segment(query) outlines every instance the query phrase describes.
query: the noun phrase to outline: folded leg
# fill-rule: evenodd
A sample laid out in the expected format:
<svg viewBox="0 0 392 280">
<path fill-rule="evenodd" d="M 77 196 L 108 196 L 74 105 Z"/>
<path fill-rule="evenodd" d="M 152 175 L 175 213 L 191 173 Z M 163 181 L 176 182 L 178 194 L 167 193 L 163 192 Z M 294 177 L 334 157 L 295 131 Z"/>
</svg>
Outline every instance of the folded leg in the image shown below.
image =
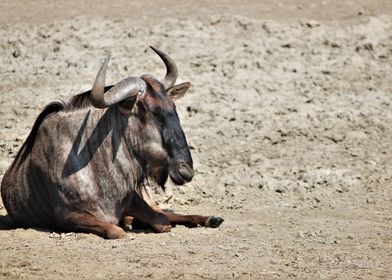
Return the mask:
<svg viewBox="0 0 392 280">
<path fill-rule="evenodd" d="M 126 212 L 122 222 L 123 225 L 128 226 L 132 224 L 133 227 L 136 223 L 140 225 L 139 228 L 151 227 L 154 232 L 158 233 L 167 232 L 171 230 L 171 224 L 169 218 L 161 212 L 152 207 L 144 200 L 142 196 L 135 192 L 133 195 L 131 205 L 129 209 Z"/>
<path fill-rule="evenodd" d="M 98 219 L 92 215 L 88 213 L 70 212 L 65 218 L 64 226 L 64 230 L 69 231 L 81 232 L 88 233 L 93 233 L 102 237 L 109 239 L 115 239 L 125 237 L 126 235 L 125 231 L 121 228 L 115 225 L 104 222 Z"/>
</svg>

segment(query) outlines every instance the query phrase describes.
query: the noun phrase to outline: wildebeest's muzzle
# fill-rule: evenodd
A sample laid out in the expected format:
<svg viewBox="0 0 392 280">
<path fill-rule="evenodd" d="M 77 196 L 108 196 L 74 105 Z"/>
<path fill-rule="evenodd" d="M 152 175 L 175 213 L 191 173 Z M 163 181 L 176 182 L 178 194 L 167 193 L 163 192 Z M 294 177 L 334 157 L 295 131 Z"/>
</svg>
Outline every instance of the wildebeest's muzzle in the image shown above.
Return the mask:
<svg viewBox="0 0 392 280">
<path fill-rule="evenodd" d="M 169 157 L 170 165 L 170 169 L 169 173 L 170 177 L 174 183 L 178 185 L 182 185 L 186 183 L 191 181 L 194 175 L 193 167 L 193 163 L 191 155 L 186 139 L 185 135 L 182 129 L 176 112 L 174 111 L 168 119 L 167 117 L 167 122 L 163 130 L 163 140 L 165 144 Z"/>
</svg>

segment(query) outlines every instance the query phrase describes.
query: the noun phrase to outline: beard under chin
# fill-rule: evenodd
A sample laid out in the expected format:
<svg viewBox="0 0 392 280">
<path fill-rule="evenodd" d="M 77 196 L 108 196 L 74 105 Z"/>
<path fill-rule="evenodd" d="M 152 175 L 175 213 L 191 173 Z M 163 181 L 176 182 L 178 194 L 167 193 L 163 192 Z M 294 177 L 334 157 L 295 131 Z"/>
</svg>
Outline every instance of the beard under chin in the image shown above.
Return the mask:
<svg viewBox="0 0 392 280">
<path fill-rule="evenodd" d="M 165 185 L 169 176 L 169 171 L 168 167 L 164 166 L 160 166 L 160 167 L 151 168 L 150 173 L 148 177 L 165 191 Z"/>
</svg>

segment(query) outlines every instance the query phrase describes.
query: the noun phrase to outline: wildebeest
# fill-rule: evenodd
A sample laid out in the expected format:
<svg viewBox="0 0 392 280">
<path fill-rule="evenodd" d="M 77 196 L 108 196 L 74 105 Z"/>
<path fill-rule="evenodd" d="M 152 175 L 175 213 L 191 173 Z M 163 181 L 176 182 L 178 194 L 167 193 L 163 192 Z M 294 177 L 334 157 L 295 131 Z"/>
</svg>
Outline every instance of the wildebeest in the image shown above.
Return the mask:
<svg viewBox="0 0 392 280">
<path fill-rule="evenodd" d="M 71 231 L 92 233 L 111 239 L 126 236 L 123 227 L 128 226 L 136 220 L 151 227 L 154 232 L 167 232 L 175 225 L 217 227 L 223 222 L 222 218 L 215 216 L 183 215 L 163 211 L 151 200 L 146 190 L 146 182 L 154 182 L 163 188 L 168 178 L 178 185 L 182 185 L 192 180 L 194 173 L 190 151 L 176 111 L 174 100 L 184 95 L 190 86 L 189 82 L 175 85 L 178 71 L 174 61 L 164 52 L 151 47 L 163 61 L 167 71 L 165 76 L 161 82 L 150 74 L 139 77 L 128 77 L 112 86 L 104 86 L 109 57 L 102 64 L 91 90 L 74 96 L 67 102 L 53 102 L 47 105 L 37 118 L 29 135 L 3 178 L 1 188 L 2 199 L 11 221 L 17 227 L 27 227 L 47 228 L 65 232 Z"/>
</svg>

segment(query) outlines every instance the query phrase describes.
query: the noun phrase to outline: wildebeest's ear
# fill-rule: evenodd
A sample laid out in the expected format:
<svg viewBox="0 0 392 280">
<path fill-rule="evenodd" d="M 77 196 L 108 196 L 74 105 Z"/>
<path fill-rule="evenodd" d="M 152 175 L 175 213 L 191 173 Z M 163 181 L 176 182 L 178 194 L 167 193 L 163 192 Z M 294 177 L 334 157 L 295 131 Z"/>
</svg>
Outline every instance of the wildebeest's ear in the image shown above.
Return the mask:
<svg viewBox="0 0 392 280">
<path fill-rule="evenodd" d="M 183 82 L 185 83 L 178 84 L 168 88 L 167 91 L 168 96 L 170 96 L 170 98 L 174 100 L 183 97 L 191 85 L 190 82 Z"/>
<path fill-rule="evenodd" d="M 124 100 L 119 103 L 120 112 L 126 115 L 130 115 L 133 107 L 134 106 L 137 99 L 137 96 L 133 97 L 131 97 Z"/>
</svg>

